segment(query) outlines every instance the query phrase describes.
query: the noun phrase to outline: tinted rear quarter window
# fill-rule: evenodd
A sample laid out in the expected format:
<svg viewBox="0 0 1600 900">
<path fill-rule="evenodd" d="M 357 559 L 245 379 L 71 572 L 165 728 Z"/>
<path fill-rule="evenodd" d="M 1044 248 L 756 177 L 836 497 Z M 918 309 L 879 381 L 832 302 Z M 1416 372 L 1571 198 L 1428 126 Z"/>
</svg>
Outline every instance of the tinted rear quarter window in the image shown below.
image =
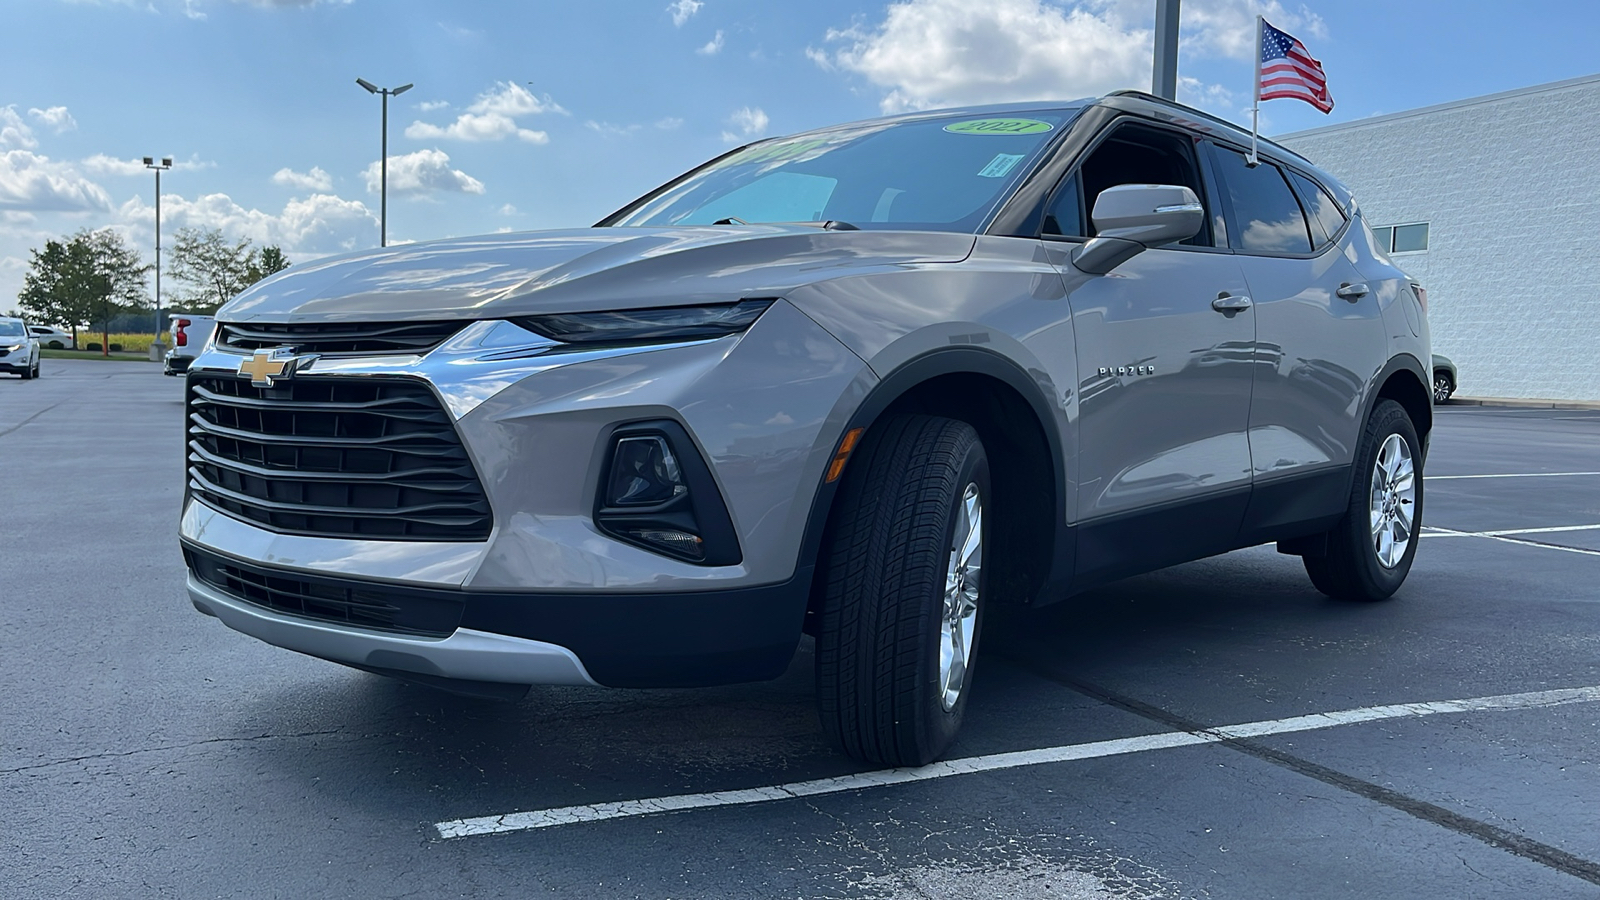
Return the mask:
<svg viewBox="0 0 1600 900">
<path fill-rule="evenodd" d="M 1230 149 L 1217 147 L 1216 157 L 1227 192 L 1232 202 L 1234 220 L 1229 229 L 1233 247 L 1248 252 L 1279 253 L 1309 253 L 1312 249 L 1307 223 L 1299 203 L 1278 167 L 1265 161 L 1251 168 L 1243 154 Z"/>
<path fill-rule="evenodd" d="M 1308 217 L 1319 246 L 1338 235 L 1346 220 L 1345 216 L 1331 196 L 1316 182 L 1291 170 L 1290 176 L 1298 189 L 1309 213 Z"/>
</svg>

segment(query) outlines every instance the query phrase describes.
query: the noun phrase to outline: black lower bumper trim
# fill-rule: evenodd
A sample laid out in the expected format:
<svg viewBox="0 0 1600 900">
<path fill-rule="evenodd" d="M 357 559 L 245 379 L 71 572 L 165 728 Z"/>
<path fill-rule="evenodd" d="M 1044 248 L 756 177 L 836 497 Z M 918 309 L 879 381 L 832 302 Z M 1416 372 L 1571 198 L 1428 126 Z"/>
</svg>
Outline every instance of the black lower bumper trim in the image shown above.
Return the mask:
<svg viewBox="0 0 1600 900">
<path fill-rule="evenodd" d="M 791 661 L 800 636 L 813 570 L 806 566 L 787 582 L 767 586 L 689 593 L 581 594 L 470 593 L 461 627 L 554 643 L 574 651 L 596 682 L 612 687 L 692 687 L 773 679 L 781 675 Z"/>
<path fill-rule="evenodd" d="M 212 560 L 280 581 L 313 582 L 320 591 L 344 591 L 381 601 L 386 598 L 408 610 L 418 606 L 458 609 L 459 627 L 552 643 L 573 651 L 595 681 L 610 687 L 692 687 L 766 680 L 778 677 L 787 667 L 799 642 L 812 579 L 812 567 L 801 567 L 789 581 L 773 585 L 687 593 L 521 593 L 399 586 L 352 578 L 287 572 L 223 558 L 184 542 L 190 569 Z M 281 613 L 324 622 L 328 617 L 246 598 Z M 365 622 L 341 622 L 363 628 Z"/>
</svg>

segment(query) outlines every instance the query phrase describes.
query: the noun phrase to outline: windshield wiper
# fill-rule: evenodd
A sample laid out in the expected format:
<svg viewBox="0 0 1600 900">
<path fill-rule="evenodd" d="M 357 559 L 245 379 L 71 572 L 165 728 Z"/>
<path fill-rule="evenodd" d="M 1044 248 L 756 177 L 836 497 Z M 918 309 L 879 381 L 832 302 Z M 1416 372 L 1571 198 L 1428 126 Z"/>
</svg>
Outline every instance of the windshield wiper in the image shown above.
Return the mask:
<svg viewBox="0 0 1600 900">
<path fill-rule="evenodd" d="M 838 220 L 827 220 L 825 221 L 803 221 L 769 224 L 788 224 L 819 227 L 825 230 L 844 231 L 860 230 L 860 228 L 850 223 Z M 730 216 L 714 221 L 711 225 L 749 225 L 750 223 L 742 219 Z"/>
</svg>

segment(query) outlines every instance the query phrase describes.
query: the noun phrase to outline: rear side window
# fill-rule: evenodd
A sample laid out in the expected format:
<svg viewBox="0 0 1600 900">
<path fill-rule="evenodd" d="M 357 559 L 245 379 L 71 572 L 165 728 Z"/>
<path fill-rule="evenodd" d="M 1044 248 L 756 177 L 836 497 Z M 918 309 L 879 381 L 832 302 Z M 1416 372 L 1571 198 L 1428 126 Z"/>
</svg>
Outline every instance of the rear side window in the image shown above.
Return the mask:
<svg viewBox="0 0 1600 900">
<path fill-rule="evenodd" d="M 1345 216 L 1336 203 L 1320 185 L 1296 172 L 1290 171 L 1290 176 L 1299 190 L 1301 198 L 1309 215 L 1308 219 L 1319 247 L 1338 235 L 1346 221 Z"/>
<path fill-rule="evenodd" d="M 1243 153 L 1218 146 L 1216 156 L 1221 176 L 1232 203 L 1234 219 L 1230 226 L 1231 243 L 1235 248 L 1247 252 L 1280 253 L 1309 253 L 1312 249 L 1308 225 L 1300 205 L 1280 169 L 1271 163 L 1263 162 L 1254 167 L 1249 166 Z"/>
</svg>

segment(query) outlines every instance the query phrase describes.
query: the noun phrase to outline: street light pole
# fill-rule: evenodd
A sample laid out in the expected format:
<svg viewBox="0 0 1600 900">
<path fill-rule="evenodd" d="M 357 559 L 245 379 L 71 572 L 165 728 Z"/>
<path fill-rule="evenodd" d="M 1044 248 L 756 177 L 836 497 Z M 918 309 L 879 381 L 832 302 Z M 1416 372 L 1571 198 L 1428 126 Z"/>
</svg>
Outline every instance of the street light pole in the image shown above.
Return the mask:
<svg viewBox="0 0 1600 900">
<path fill-rule="evenodd" d="M 387 104 L 389 97 L 399 95 L 415 86 L 409 83 L 394 89 L 381 88 L 361 78 L 357 78 L 355 82 L 370 93 L 382 95 L 382 127 L 380 173 L 380 246 L 386 247 L 387 240 L 386 209 L 387 154 Z"/>
<path fill-rule="evenodd" d="M 166 349 L 161 339 L 162 330 L 161 275 L 161 217 L 160 213 L 161 195 L 161 173 L 171 168 L 174 160 L 170 157 L 163 157 L 158 165 L 153 157 L 143 157 L 145 167 L 155 171 L 155 336 L 150 349 L 151 360 L 160 360 Z"/>
</svg>

